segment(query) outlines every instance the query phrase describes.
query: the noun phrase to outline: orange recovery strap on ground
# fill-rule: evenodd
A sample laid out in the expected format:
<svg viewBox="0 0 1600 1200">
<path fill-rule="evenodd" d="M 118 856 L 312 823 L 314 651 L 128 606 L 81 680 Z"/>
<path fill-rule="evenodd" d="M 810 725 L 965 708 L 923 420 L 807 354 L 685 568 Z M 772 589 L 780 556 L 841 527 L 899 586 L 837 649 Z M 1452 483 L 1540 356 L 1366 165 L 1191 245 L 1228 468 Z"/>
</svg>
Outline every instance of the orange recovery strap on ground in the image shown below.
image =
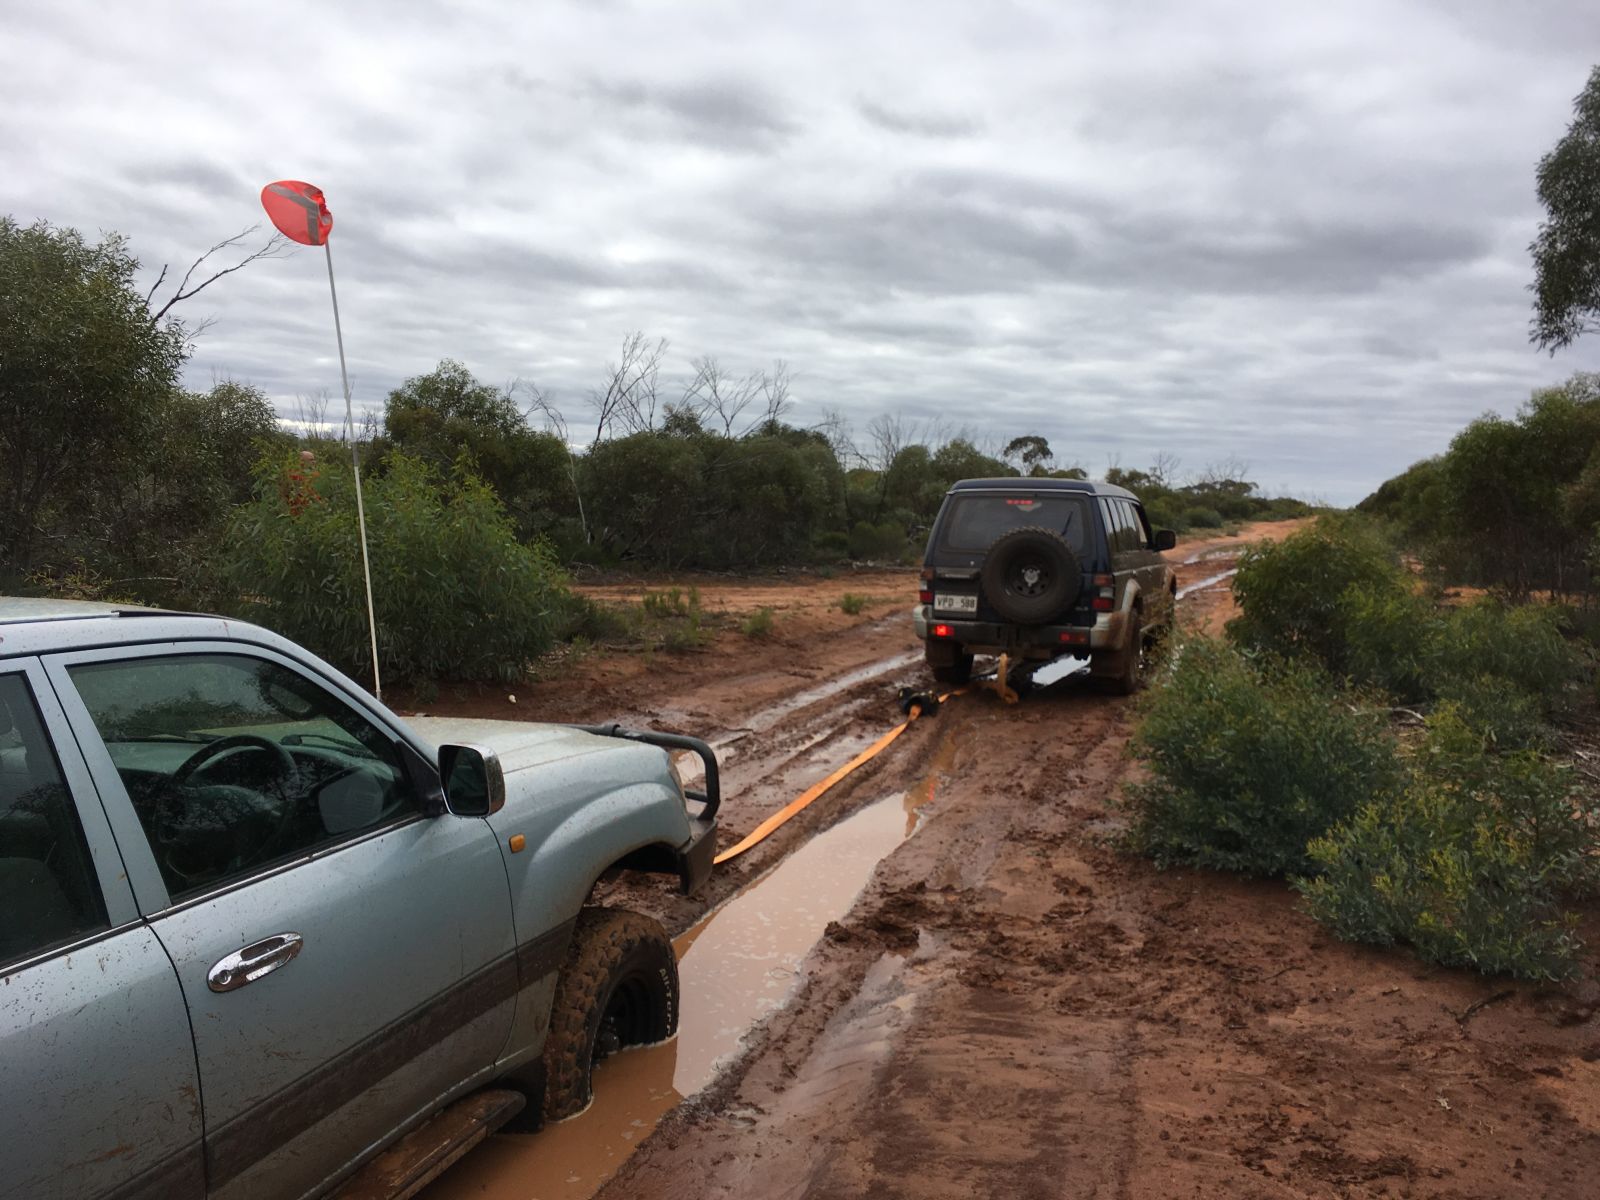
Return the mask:
<svg viewBox="0 0 1600 1200">
<path fill-rule="evenodd" d="M 763 821 L 742 840 L 717 855 L 713 863 L 720 865 L 737 857 L 755 846 L 857 769 L 874 758 L 896 740 L 922 713 L 921 707 L 913 706 L 907 720 L 894 727 L 854 758 L 808 789 L 786 806 Z M 956 689 L 937 698 L 941 703 L 966 689 Z"/>
</svg>

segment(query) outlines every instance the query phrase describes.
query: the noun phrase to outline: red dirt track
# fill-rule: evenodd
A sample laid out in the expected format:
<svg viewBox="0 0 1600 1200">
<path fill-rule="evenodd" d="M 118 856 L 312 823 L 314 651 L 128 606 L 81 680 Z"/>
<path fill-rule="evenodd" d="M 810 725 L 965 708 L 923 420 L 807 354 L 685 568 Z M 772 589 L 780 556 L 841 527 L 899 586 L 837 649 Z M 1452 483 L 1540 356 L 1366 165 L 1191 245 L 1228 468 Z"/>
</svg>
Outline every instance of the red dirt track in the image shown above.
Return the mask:
<svg viewBox="0 0 1600 1200">
<path fill-rule="evenodd" d="M 1586 1197 L 1600 1195 L 1600 987 L 1518 985 L 1421 965 L 1407 953 L 1338 944 L 1301 913 L 1284 885 L 1191 871 L 1164 872 L 1118 849 L 1115 798 L 1134 765 L 1126 752 L 1137 702 L 1104 697 L 1073 678 L 1007 707 L 986 691 L 959 696 L 750 854 L 721 869 L 707 893 L 686 901 L 647 881 L 618 884 L 612 898 L 656 911 L 675 934 L 840 818 L 883 796 L 913 792 L 923 824 L 880 863 L 857 902 L 810 953 L 796 997 L 756 1027 L 741 1054 L 705 1091 L 677 1106 L 598 1194 L 610 1200 L 692 1197 L 1122 1197 Z M 707 609 L 775 608 L 775 637 L 758 642 L 730 632 L 700 653 L 579 660 L 563 680 L 525 687 L 514 704 L 497 693 L 446 694 L 427 710 L 538 719 L 639 721 L 717 738 L 727 759 L 726 845 L 896 721 L 895 687 L 926 682 L 907 614 L 917 582 L 909 570 L 829 580 L 698 581 Z M 1184 584 L 1206 579 L 1234 565 L 1215 553 L 1293 526 L 1271 525 L 1175 550 Z M 1218 629 L 1231 604 L 1225 580 L 1182 601 L 1185 620 Z M 854 619 L 836 609 L 844 590 L 885 598 Z"/>
</svg>

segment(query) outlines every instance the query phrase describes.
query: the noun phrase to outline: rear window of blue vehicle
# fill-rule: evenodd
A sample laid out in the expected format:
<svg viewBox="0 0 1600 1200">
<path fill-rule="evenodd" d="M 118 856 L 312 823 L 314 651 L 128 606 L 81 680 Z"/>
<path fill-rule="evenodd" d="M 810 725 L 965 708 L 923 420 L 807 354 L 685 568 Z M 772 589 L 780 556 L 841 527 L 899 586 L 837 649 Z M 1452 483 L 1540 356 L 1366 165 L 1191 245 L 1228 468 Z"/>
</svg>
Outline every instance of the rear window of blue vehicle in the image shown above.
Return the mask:
<svg viewBox="0 0 1600 1200">
<path fill-rule="evenodd" d="M 1080 495 L 975 495 L 953 497 L 943 524 L 941 547 L 954 552 L 981 554 L 1002 534 L 1021 527 L 1042 527 L 1060 534 L 1080 557 L 1088 546 L 1090 511 L 1086 498 Z"/>
</svg>

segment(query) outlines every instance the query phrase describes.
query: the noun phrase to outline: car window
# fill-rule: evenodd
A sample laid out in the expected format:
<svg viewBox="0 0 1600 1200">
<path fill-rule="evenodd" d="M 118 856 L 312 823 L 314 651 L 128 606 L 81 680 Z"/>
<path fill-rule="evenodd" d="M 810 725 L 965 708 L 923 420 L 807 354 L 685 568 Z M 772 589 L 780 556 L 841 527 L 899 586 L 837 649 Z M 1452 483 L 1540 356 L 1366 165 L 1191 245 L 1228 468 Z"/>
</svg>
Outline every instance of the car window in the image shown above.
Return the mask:
<svg viewBox="0 0 1600 1200">
<path fill-rule="evenodd" d="M 957 552 L 981 554 L 1002 534 L 1021 527 L 1044 527 L 1060 534 L 1080 556 L 1085 550 L 1088 507 L 1082 496 L 1045 496 L 1033 495 L 967 495 L 954 497 L 943 525 L 943 548 Z"/>
<path fill-rule="evenodd" d="M 1135 533 L 1138 546 L 1145 549 L 1152 548 L 1147 515 L 1140 504 L 1131 504 L 1131 511 L 1134 523 Z"/>
<path fill-rule="evenodd" d="M 106 913 L 77 813 L 28 684 L 20 674 L 0 674 L 0 965 L 107 927 Z"/>
<path fill-rule="evenodd" d="M 1126 536 L 1118 504 L 1110 498 L 1101 498 L 1099 502 L 1102 510 L 1108 547 L 1113 554 L 1126 550 Z"/>
<path fill-rule="evenodd" d="M 1128 530 L 1129 548 L 1137 550 L 1147 548 L 1147 541 L 1143 525 L 1136 505 L 1129 501 L 1121 501 Z"/>
<path fill-rule="evenodd" d="M 126 788 L 172 897 L 180 898 L 270 864 L 304 854 L 418 810 L 391 738 L 326 689 L 277 662 L 245 655 L 205 654 L 144 657 L 74 665 L 68 671 Z"/>
</svg>

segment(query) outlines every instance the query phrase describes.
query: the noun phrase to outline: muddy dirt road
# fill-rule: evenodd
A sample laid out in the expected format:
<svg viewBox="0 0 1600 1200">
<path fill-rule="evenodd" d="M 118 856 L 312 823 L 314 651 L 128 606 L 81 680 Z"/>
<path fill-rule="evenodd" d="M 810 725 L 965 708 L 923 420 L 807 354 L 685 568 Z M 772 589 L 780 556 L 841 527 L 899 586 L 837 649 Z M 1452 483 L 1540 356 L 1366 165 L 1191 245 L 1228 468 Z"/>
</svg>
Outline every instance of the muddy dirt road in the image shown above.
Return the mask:
<svg viewBox="0 0 1600 1200">
<path fill-rule="evenodd" d="M 1117 850 L 1115 796 L 1128 773 L 1132 706 L 1069 678 L 1008 709 L 989 693 L 960 696 L 749 854 L 720 869 L 709 894 L 686 902 L 657 887 L 623 884 L 615 900 L 656 911 L 679 937 L 685 1029 L 674 1045 L 624 1054 L 603 1066 L 591 1112 L 533 1137 L 496 1136 L 430 1189 L 431 1197 L 1072 1197 L 1595 1196 L 1600 1183 L 1600 988 L 1511 986 L 1328 940 L 1281 885 L 1186 871 L 1163 873 Z M 777 607 L 776 636 L 759 644 L 730 634 L 699 654 L 577 664 L 578 681 L 537 685 L 517 696 L 445 695 L 430 710 L 567 719 L 629 719 L 711 735 L 727 760 L 724 841 L 731 842 L 896 721 L 895 687 L 925 680 L 906 616 L 915 574 L 887 572 L 843 589 L 893 597 L 853 619 L 791 582 L 704 587 L 705 602 Z M 1227 616 L 1231 539 L 1180 546 L 1184 619 L 1215 629 Z"/>
</svg>

